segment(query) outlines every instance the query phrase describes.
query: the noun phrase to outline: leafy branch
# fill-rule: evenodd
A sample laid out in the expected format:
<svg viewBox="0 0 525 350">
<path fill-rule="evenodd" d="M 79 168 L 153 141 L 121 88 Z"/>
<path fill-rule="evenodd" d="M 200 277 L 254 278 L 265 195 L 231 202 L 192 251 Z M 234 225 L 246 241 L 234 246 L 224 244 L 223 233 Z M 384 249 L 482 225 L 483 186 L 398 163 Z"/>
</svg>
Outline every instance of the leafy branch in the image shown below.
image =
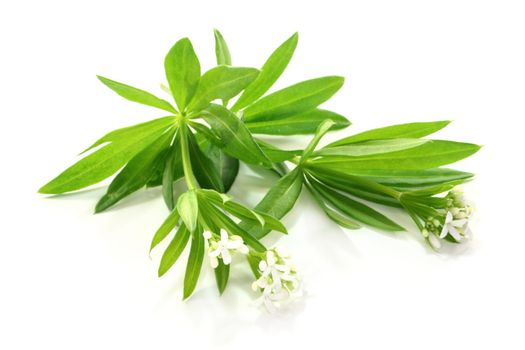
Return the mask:
<svg viewBox="0 0 525 350">
<path fill-rule="evenodd" d="M 272 229 L 286 234 L 286 228 L 279 220 L 292 210 L 303 189 L 307 190 L 329 218 L 344 228 L 356 229 L 364 225 L 383 231 L 401 231 L 406 230 L 380 210 L 372 208 L 372 203 L 398 208 L 413 219 L 423 238 L 435 249 L 439 248 L 441 239 L 458 244 L 468 236 L 468 219 L 473 211 L 455 187 L 472 179 L 473 174 L 441 167 L 469 157 L 481 148 L 474 144 L 424 138 L 448 125 L 449 121 L 413 123 L 389 126 L 346 137 L 319 148 L 318 144 L 326 133 L 347 127 L 351 124 L 342 114 L 318 108 L 342 87 L 344 78 L 336 76 L 314 78 L 268 93 L 290 62 L 298 42 L 298 33 L 292 35 L 275 50 L 260 69 L 233 66 L 230 51 L 222 34 L 214 30 L 217 66 L 202 73 L 199 60 L 189 39 L 180 39 L 169 51 L 164 60 L 167 84 L 162 86 L 173 98 L 174 104 L 143 90 L 100 76 L 99 80 L 117 94 L 131 101 L 164 110 L 169 115 L 147 122 L 115 130 L 103 136 L 82 153 L 83 157 L 41 188 L 39 193 L 60 194 L 86 188 L 116 174 L 94 210 L 98 213 L 105 211 L 141 188 L 161 186 L 164 200 L 170 213 L 153 237 L 150 251 L 175 231 L 161 258 L 158 274 L 162 276 L 172 267 L 190 241 L 190 249 L 184 282 L 184 298 L 189 297 L 196 288 L 206 250 L 215 273 L 219 292 L 223 293 L 227 285 L 232 254 L 245 254 L 256 279 L 252 287 L 261 293 L 261 301 L 272 310 L 299 291 L 297 273 L 288 254 L 280 248 L 267 249 L 261 241 Z M 253 209 L 235 201 L 227 194 L 238 174 L 240 162 L 272 170 L 280 177 Z M 264 140 L 261 135 L 305 135 L 314 135 L 305 149 L 283 150 Z M 178 193 L 174 184 L 184 178 L 186 192 Z"/>
</svg>

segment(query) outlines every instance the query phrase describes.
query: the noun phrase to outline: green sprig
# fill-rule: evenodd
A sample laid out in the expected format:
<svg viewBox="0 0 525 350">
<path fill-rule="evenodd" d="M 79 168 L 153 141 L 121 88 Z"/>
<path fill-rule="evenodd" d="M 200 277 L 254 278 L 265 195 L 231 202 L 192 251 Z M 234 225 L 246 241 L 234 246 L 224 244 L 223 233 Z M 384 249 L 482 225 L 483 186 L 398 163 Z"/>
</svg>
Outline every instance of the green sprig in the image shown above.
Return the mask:
<svg viewBox="0 0 525 350">
<path fill-rule="evenodd" d="M 345 228 L 356 229 L 364 225 L 383 231 L 404 231 L 403 227 L 373 205 L 378 204 L 399 208 L 412 218 L 430 244 L 434 234 L 442 236 L 452 214 L 462 219 L 470 212 L 456 194 L 440 197 L 436 196 L 472 179 L 473 174 L 440 167 L 471 156 L 481 148 L 474 144 L 424 138 L 449 125 L 449 121 L 401 124 L 371 130 L 343 138 L 319 148 L 325 133 L 348 127 L 351 123 L 342 115 L 319 107 L 343 87 L 344 79 L 338 76 L 327 76 L 305 80 L 277 91 L 269 92 L 291 60 L 298 43 L 298 33 L 293 34 L 271 53 L 261 69 L 233 66 L 230 50 L 222 34 L 216 29 L 214 35 L 217 66 L 201 73 L 201 64 L 189 38 L 181 39 L 170 49 L 164 60 L 167 84 L 161 87 L 173 97 L 173 104 L 146 91 L 100 76 L 99 81 L 125 99 L 169 112 L 168 116 L 110 132 L 82 152 L 83 157 L 40 189 L 40 193 L 59 194 L 83 189 L 117 174 L 96 206 L 97 214 L 107 210 L 143 187 L 162 186 L 162 195 L 170 213 L 155 234 L 150 246 L 150 252 L 175 231 L 161 258 L 158 274 L 163 277 L 176 262 L 189 243 L 190 249 L 184 281 L 183 296 L 187 299 L 196 288 L 206 251 L 220 244 L 219 239 L 242 240 L 248 250 L 247 259 L 255 275 L 259 279 L 258 264 L 268 251 L 261 241 L 272 229 L 286 234 L 286 228 L 279 220 L 291 211 L 305 187 L 330 220 Z M 238 175 L 240 162 L 270 170 L 279 177 L 254 209 L 235 201 L 227 193 Z M 303 149 L 282 149 L 263 139 L 260 135 L 299 135 L 312 134 L 311 142 Z M 218 290 L 221 294 L 225 291 L 230 273 L 229 262 L 220 257 L 214 266 Z M 176 194 L 174 183 L 184 178 L 187 190 Z M 444 238 L 457 243 L 453 231 Z"/>
</svg>

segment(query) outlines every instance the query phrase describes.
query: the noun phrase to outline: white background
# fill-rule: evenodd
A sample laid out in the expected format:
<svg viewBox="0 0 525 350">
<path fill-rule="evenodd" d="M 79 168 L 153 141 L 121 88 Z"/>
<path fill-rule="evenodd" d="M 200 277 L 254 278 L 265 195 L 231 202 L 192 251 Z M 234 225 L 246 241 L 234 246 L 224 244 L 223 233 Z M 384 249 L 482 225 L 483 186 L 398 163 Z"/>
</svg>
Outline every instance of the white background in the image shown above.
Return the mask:
<svg viewBox="0 0 525 350">
<path fill-rule="evenodd" d="M 522 1 L 239 1 L 37 1 L 4 1 L 0 6 L 1 219 L 0 224 L 0 349 L 182 349 L 199 348 L 256 349 L 316 346 L 355 349 L 455 349 L 478 348 L 524 349 L 524 302 L 523 155 L 524 98 L 525 94 L 524 10 Z M 306 194 L 285 221 L 291 234 L 281 240 L 292 252 L 303 273 L 307 297 L 281 314 L 271 316 L 252 306 L 256 295 L 250 289 L 250 274 L 242 262 L 234 264 L 228 290 L 219 299 L 208 265 L 194 295 L 188 302 L 180 301 L 184 264 L 179 264 L 160 280 L 155 276 L 160 254 L 148 255 L 149 239 L 167 214 L 158 189 L 139 192 L 105 214 L 91 215 L 97 199 L 105 192 L 103 184 L 90 191 L 53 198 L 37 195 L 38 188 L 74 161 L 76 154 L 108 130 L 162 116 L 162 112 L 125 101 L 100 84 L 94 76 L 100 74 L 163 95 L 158 86 L 163 80 L 163 56 L 175 41 L 184 36 L 191 37 L 204 69 L 214 65 L 212 28 L 218 27 L 227 39 L 236 65 L 261 66 L 270 52 L 295 31 L 300 31 L 299 47 L 289 67 L 275 88 L 313 77 L 336 74 L 347 77 L 345 87 L 325 106 L 345 115 L 355 123 L 341 134 L 407 121 L 456 120 L 437 137 L 485 144 L 480 153 L 454 167 L 478 173 L 477 179 L 465 189 L 477 206 L 474 241 L 437 255 L 425 247 L 417 233 L 384 234 L 368 230 L 344 231 L 324 217 Z M 254 205 L 274 179 L 257 178 L 243 170 L 232 192 L 238 200 Z"/>
</svg>

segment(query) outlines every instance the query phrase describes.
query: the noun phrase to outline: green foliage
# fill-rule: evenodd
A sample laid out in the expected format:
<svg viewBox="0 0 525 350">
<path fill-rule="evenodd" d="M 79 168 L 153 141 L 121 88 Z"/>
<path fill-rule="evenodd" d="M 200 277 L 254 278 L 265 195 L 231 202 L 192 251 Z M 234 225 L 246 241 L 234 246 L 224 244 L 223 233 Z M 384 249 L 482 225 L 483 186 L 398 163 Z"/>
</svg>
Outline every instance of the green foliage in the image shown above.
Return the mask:
<svg viewBox="0 0 525 350">
<path fill-rule="evenodd" d="M 298 43 L 298 33 L 293 34 L 268 57 L 261 69 L 233 66 L 229 48 L 222 34 L 214 30 L 216 66 L 201 74 L 201 65 L 190 40 L 186 38 L 177 41 L 165 56 L 164 65 L 168 86 L 162 88 L 173 97 L 174 105 L 146 91 L 99 76 L 100 81 L 119 95 L 131 101 L 168 111 L 171 115 L 109 132 L 83 151 L 82 158 L 41 188 L 39 193 L 58 194 L 79 190 L 103 181 L 118 172 L 97 204 L 95 211 L 101 212 L 117 204 L 126 197 L 144 187 L 162 186 L 161 192 L 170 213 L 154 235 L 150 247 L 150 252 L 175 231 L 174 236 L 163 252 L 158 271 L 161 277 L 176 263 L 190 242 L 182 298 L 187 299 L 195 291 L 207 249 L 217 246 L 217 237 L 242 240 L 242 248 L 248 250 L 247 260 L 255 276 L 259 277 L 258 265 L 267 249 L 262 239 L 272 230 L 286 234 L 287 230 L 280 220 L 291 211 L 305 187 L 329 219 L 346 229 L 357 229 L 364 225 L 383 231 L 403 231 L 403 227 L 387 216 L 379 204 L 398 208 L 411 217 L 428 241 L 428 224 L 442 226 L 445 219 L 440 216 L 450 202 L 460 201 L 452 195 L 438 196 L 473 178 L 473 174 L 441 167 L 469 157 L 479 150 L 480 146 L 469 143 L 423 139 L 448 125 L 449 121 L 423 122 L 394 125 L 375 129 L 342 138 L 323 147 L 318 147 L 327 132 L 347 128 L 351 123 L 343 115 L 318 107 L 333 96 L 343 85 L 344 79 L 338 76 L 328 76 L 303 81 L 273 92 L 268 93 L 290 62 Z M 252 169 L 275 173 L 280 177 L 253 209 L 233 199 L 227 194 L 239 173 L 241 163 L 249 164 Z M 256 138 L 253 134 L 280 135 L 314 135 L 304 149 L 282 149 L 266 139 Z M 220 258 L 215 266 L 216 283 L 220 294 L 224 293 L 230 274 L 229 262 Z M 187 186 L 175 194 L 175 183 L 183 179 Z M 448 235 L 445 239 L 457 242 Z"/>
</svg>

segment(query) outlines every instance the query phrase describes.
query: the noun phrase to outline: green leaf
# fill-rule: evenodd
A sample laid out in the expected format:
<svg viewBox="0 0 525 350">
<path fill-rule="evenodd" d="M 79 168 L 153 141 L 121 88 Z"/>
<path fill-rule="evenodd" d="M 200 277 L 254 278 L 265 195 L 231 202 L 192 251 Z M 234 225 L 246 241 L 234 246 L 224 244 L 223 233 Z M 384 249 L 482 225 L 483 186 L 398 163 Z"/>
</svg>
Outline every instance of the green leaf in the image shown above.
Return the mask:
<svg viewBox="0 0 525 350">
<path fill-rule="evenodd" d="M 335 172 L 324 172 L 319 169 L 312 169 L 308 168 L 308 174 L 312 176 L 320 182 L 343 192 L 366 200 L 394 207 L 401 207 L 401 206 L 397 198 L 397 193 L 390 188 L 383 185 L 364 178 L 343 173 Z"/>
<path fill-rule="evenodd" d="M 345 196 L 310 178 L 309 179 L 312 185 L 329 204 L 351 218 L 370 226 L 387 231 L 402 231 L 405 229 L 382 214 L 360 202 L 354 200 L 349 197 Z"/>
<path fill-rule="evenodd" d="M 255 279 L 259 279 L 260 275 L 261 275 L 258 268 L 261 258 L 258 257 L 254 255 L 249 254 L 245 256 L 247 260 L 249 265 L 252 272 L 255 277 Z"/>
<path fill-rule="evenodd" d="M 279 149 L 267 148 L 259 144 L 260 146 L 263 151 L 270 160 L 270 161 L 274 163 L 278 163 L 291 160 L 292 159 L 297 156 L 299 156 L 302 154 L 302 150 L 283 150 Z"/>
<path fill-rule="evenodd" d="M 251 68 L 236 67 L 222 66 L 218 66 L 207 71 L 201 78 L 194 96 L 189 104 L 188 109 L 192 111 L 199 111 L 207 107 L 209 103 L 217 99 L 228 100 L 240 93 L 241 91 L 255 79 L 259 72 L 257 69 Z"/>
<path fill-rule="evenodd" d="M 160 277 L 164 275 L 174 264 L 180 256 L 186 246 L 190 236 L 190 233 L 186 227 L 182 224 L 177 231 L 174 237 L 166 249 L 161 259 L 158 271 L 158 276 Z"/>
<path fill-rule="evenodd" d="M 178 210 L 174 209 L 159 228 L 156 232 L 152 240 L 150 247 L 150 252 L 163 240 L 167 237 L 169 233 L 173 230 L 179 221 L 180 217 Z"/>
<path fill-rule="evenodd" d="M 406 138 L 418 138 L 426 136 L 436 132 L 447 126 L 451 121 L 437 121 L 435 122 L 420 122 L 396 125 L 379 128 L 367 131 L 351 136 L 342 139 L 332 143 L 326 147 L 334 147 L 358 142 L 381 139 Z"/>
<path fill-rule="evenodd" d="M 303 151 L 299 149 L 295 150 L 287 150 L 281 149 L 276 147 L 271 144 L 259 139 L 255 139 L 257 143 L 261 149 L 270 160 L 273 163 L 279 163 L 290 160 L 297 156 L 301 155 Z"/>
<path fill-rule="evenodd" d="M 143 134 L 138 133 L 121 140 L 112 142 L 83 158 L 60 174 L 48 183 L 38 190 L 40 193 L 49 194 L 58 194 L 77 190 L 97 183 L 109 177 L 122 167 L 139 152 L 150 144 L 162 134 L 166 129 L 159 129 L 151 130 L 147 133 Z"/>
<path fill-rule="evenodd" d="M 172 105 L 168 102 L 164 100 L 159 98 L 148 92 L 133 87 L 122 83 L 117 82 L 101 76 L 96 76 L 101 82 L 121 96 L 128 100 L 150 106 L 164 110 L 173 113 L 177 112 Z"/>
<path fill-rule="evenodd" d="M 284 118 L 279 117 L 279 116 L 262 121 L 246 121 L 245 124 L 250 131 L 255 134 L 282 135 L 290 135 L 313 134 L 321 122 L 327 119 L 330 119 L 335 122 L 331 130 L 337 130 L 345 128 L 351 124 L 346 118 L 336 113 L 330 111 L 319 109 L 312 109 L 314 110 L 303 111 L 291 116 Z"/>
<path fill-rule="evenodd" d="M 178 134 L 173 143 L 172 147 L 169 149 L 164 169 L 162 176 L 162 191 L 164 200 L 168 208 L 172 211 L 175 206 L 174 189 L 174 183 L 180 179 L 184 176 L 182 168 L 182 161 L 179 147 Z"/>
<path fill-rule="evenodd" d="M 220 32 L 216 29 L 214 29 L 215 47 L 215 51 L 216 55 L 217 65 L 230 65 L 232 64 L 231 57 L 227 44 L 224 38 Z"/>
<path fill-rule="evenodd" d="M 253 210 L 239 203 L 229 200 L 225 201 L 224 198 L 218 196 L 214 193 L 204 192 L 207 198 L 213 202 L 218 206 L 225 210 L 234 216 L 240 219 L 249 221 L 259 225 L 260 227 L 278 231 L 283 233 L 287 233 L 286 227 L 277 219 L 267 214 L 257 210 Z"/>
<path fill-rule="evenodd" d="M 409 194 L 413 196 L 429 196 L 449 191 L 455 187 L 465 182 L 467 180 L 457 180 L 459 181 L 454 181 L 433 185 L 424 186 L 418 187 L 405 188 L 397 189 L 404 191 L 403 195 L 404 194 Z"/>
<path fill-rule="evenodd" d="M 199 209 L 199 205 L 196 192 L 194 190 L 190 190 L 180 196 L 177 202 L 177 210 L 180 216 L 188 230 L 192 232 L 196 229 Z"/>
<path fill-rule="evenodd" d="M 323 209 L 326 214 L 329 218 L 340 226 L 349 229 L 353 230 L 361 228 L 361 225 L 355 221 L 344 215 L 339 212 L 327 207 L 323 208 Z"/>
<path fill-rule="evenodd" d="M 202 116 L 210 125 L 218 138 L 211 139 L 210 141 L 214 142 L 228 154 L 231 156 L 248 163 L 260 165 L 267 167 L 272 167 L 271 161 L 266 156 L 255 141 L 246 127 L 234 114 L 227 109 L 217 104 L 212 104 L 203 112 Z"/>
<path fill-rule="evenodd" d="M 117 176 L 113 180 L 109 186 L 107 192 L 97 203 L 95 211 L 97 213 L 104 211 L 118 202 L 125 197 L 145 186 L 147 182 L 153 174 L 154 166 L 159 158 L 165 158 L 165 152 L 169 147 L 176 130 L 172 129 L 163 134 L 156 140 L 133 157 Z"/>
<path fill-rule="evenodd" d="M 205 247 L 204 240 L 201 230 L 195 232 L 192 236 L 192 241 L 191 245 L 190 252 L 187 263 L 185 276 L 184 281 L 184 285 L 183 300 L 187 299 L 194 291 L 198 281 L 204 257 L 204 251 Z"/>
<path fill-rule="evenodd" d="M 310 142 L 304 150 L 302 155 L 302 159 L 305 160 L 314 152 L 318 144 L 321 139 L 330 129 L 334 124 L 333 120 L 327 119 L 329 120 L 324 120 L 318 127 L 314 136 Z"/>
<path fill-rule="evenodd" d="M 191 43 L 188 38 L 183 38 L 176 43 L 170 50 L 166 56 L 164 64 L 166 75 L 169 85 L 172 94 L 180 111 L 184 111 L 187 104 L 193 96 L 199 83 L 201 71 L 199 61 Z"/>
<path fill-rule="evenodd" d="M 232 111 L 237 111 L 249 105 L 265 94 L 281 75 L 290 61 L 297 45 L 298 39 L 298 33 L 295 33 L 275 50 L 267 60 L 263 66 L 259 75 L 255 81 L 248 86 L 232 108 Z"/>
<path fill-rule="evenodd" d="M 175 124 L 175 119 L 172 115 L 167 117 L 159 118 L 146 122 L 114 130 L 105 135 L 89 147 L 80 153 L 82 154 L 102 144 L 112 142 L 127 143 L 125 142 L 133 143 L 142 138 L 152 134 L 158 135 L 168 128 Z"/>
<path fill-rule="evenodd" d="M 400 187 L 421 187 L 425 186 L 458 181 L 465 181 L 472 178 L 474 174 L 446 168 L 432 168 L 434 169 L 411 170 L 353 170 L 346 172 L 349 174 L 365 178 L 372 181 L 386 185 Z M 336 175 L 335 177 L 340 177 L 340 175 Z"/>
<path fill-rule="evenodd" d="M 224 192 L 222 180 L 217 170 L 211 160 L 202 152 L 192 132 L 188 131 L 189 150 L 191 163 L 195 177 L 202 188 L 213 189 L 220 192 Z"/>
<path fill-rule="evenodd" d="M 207 142 L 206 146 L 205 151 L 206 156 L 212 161 L 216 168 L 223 184 L 223 192 L 228 192 L 233 184 L 237 176 L 239 169 L 239 160 L 235 158 L 229 156 L 221 149 L 211 142 Z"/>
<path fill-rule="evenodd" d="M 214 269 L 217 287 L 219 291 L 220 294 L 222 295 L 227 285 L 228 279 L 229 279 L 230 265 L 225 265 L 222 261 L 222 259 L 218 259 L 219 263 L 219 265 Z"/>
<path fill-rule="evenodd" d="M 304 81 L 273 93 L 262 98 L 245 109 L 243 115 L 246 122 L 263 121 L 272 118 L 282 118 L 291 116 L 300 112 L 310 110 L 315 108 L 327 100 L 332 96 L 340 89 L 344 82 L 344 78 L 335 76 L 330 76 Z"/>
<path fill-rule="evenodd" d="M 348 229 L 357 229 L 361 227 L 358 223 L 348 217 L 333 209 L 328 206 L 323 198 L 316 189 L 307 182 L 305 182 L 305 185 L 308 189 L 312 195 L 314 199 L 329 218 L 336 223 L 341 226 Z"/>
<path fill-rule="evenodd" d="M 328 156 L 332 155 L 337 156 L 364 156 L 388 153 L 399 151 L 419 146 L 429 141 L 424 139 L 408 139 L 401 138 L 397 139 L 371 140 L 342 146 L 332 147 L 326 147 L 315 152 L 314 152 L 313 156 Z"/>
<path fill-rule="evenodd" d="M 300 168 L 296 168 L 276 182 L 260 202 L 256 205 L 255 210 L 262 213 L 265 213 L 275 218 L 280 219 L 284 217 L 293 207 L 301 192 L 302 184 L 301 172 Z M 255 237 L 259 239 L 265 236 L 270 230 L 266 228 L 260 228 L 256 223 L 243 221 L 239 224 L 242 228 L 250 233 Z"/>
<path fill-rule="evenodd" d="M 400 169 L 406 170 L 415 169 L 427 169 L 453 163 L 462 159 L 466 158 L 480 150 L 480 146 L 473 144 L 448 141 L 432 140 L 422 145 L 414 148 L 401 151 L 384 154 L 359 157 L 352 157 L 330 156 L 309 160 L 313 165 L 334 169 L 340 171 L 349 171 L 364 169 L 373 169 L 381 170 Z"/>
</svg>

